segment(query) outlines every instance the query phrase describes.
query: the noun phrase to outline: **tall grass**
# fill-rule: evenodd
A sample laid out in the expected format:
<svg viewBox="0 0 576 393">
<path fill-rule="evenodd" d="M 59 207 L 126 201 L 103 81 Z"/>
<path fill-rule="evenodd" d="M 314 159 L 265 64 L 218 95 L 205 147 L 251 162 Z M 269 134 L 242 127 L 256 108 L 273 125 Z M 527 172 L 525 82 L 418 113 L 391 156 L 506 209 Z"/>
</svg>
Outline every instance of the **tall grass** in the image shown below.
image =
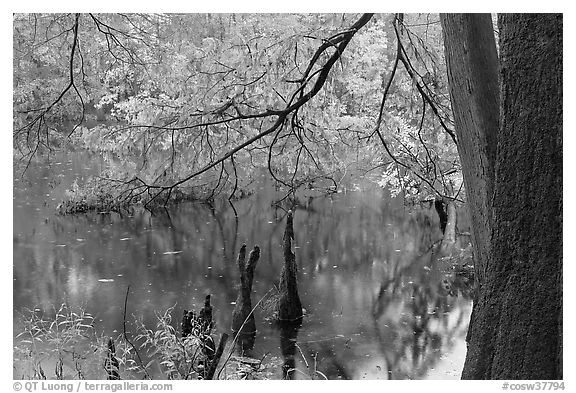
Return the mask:
<svg viewBox="0 0 576 393">
<path fill-rule="evenodd" d="M 158 313 L 156 326 L 152 329 L 147 328 L 142 321 L 136 319 L 136 332 L 132 335 L 135 346 L 130 345 L 123 333 L 113 338 L 97 333 L 94 317 L 79 307 L 71 307 L 63 303 L 58 309 L 53 308 L 53 312 L 45 312 L 39 309 L 25 310 L 21 315 L 17 324 L 19 332 L 14 339 L 14 352 L 13 375 L 15 379 L 108 379 L 114 371 L 118 373 L 122 379 L 141 379 L 145 377 L 164 379 L 201 379 L 207 356 L 205 348 L 206 337 L 196 334 L 183 338 L 172 324 L 173 306 L 163 313 Z M 110 369 L 110 364 L 117 364 L 117 370 Z"/>
</svg>

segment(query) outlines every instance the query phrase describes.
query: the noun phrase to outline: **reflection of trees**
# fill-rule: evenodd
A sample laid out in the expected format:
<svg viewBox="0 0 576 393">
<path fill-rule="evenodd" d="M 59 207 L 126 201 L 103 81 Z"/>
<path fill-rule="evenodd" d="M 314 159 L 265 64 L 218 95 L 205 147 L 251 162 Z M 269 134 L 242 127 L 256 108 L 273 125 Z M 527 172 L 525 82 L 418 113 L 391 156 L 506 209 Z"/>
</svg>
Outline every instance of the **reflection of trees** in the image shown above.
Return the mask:
<svg viewBox="0 0 576 393">
<path fill-rule="evenodd" d="M 387 296 L 374 300 L 383 302 L 382 307 L 373 307 L 378 313 L 372 314 L 367 324 L 358 321 L 361 335 L 348 334 L 321 340 L 304 341 L 299 344 L 306 356 L 318 360 L 317 368 L 330 379 L 344 379 L 357 378 L 366 369 L 376 367 L 390 379 L 421 379 L 440 362 L 442 356 L 450 352 L 456 340 L 462 338 L 466 331 L 468 322 L 468 307 L 462 307 L 462 303 L 467 301 L 452 297 L 436 289 L 437 285 L 431 281 L 404 286 L 398 286 L 395 291 L 392 284 L 388 286 Z M 365 355 L 371 355 L 372 362 L 364 363 Z M 368 377 L 380 377 L 374 374 Z"/>
<path fill-rule="evenodd" d="M 294 323 L 283 321 L 278 323 L 280 334 L 280 346 L 283 359 L 282 374 L 283 379 L 295 379 L 296 365 L 296 349 L 298 333 L 301 327 L 301 322 Z"/>
<path fill-rule="evenodd" d="M 469 302 L 467 292 L 463 290 L 464 300 L 449 296 L 443 285 L 447 279 L 454 286 L 460 285 L 458 278 L 443 271 L 432 244 L 435 236 L 441 235 L 431 223 L 438 218 L 424 210 L 412 215 L 408 220 L 401 214 L 374 211 L 373 207 L 359 206 L 357 210 L 338 211 L 318 209 L 321 213 L 327 211 L 339 220 L 327 218 L 320 213 L 307 221 L 306 236 L 309 241 L 304 257 L 299 259 L 309 262 L 315 261 L 312 279 L 316 294 L 335 290 L 342 295 L 340 299 L 331 299 L 332 307 L 348 307 L 364 309 L 368 303 L 372 312 L 366 327 L 363 320 L 358 321 L 361 338 L 352 337 L 354 331 L 339 323 L 333 322 L 350 330 L 343 331 L 336 327 L 338 333 L 350 338 L 349 348 L 336 339 L 301 345 L 306 348 L 309 354 L 318 353 L 319 369 L 330 378 L 346 378 L 356 376 L 350 357 L 362 359 L 365 354 L 360 348 L 378 343 L 378 354 L 387 366 L 382 368 L 389 378 L 421 378 L 450 350 L 455 339 L 463 335 L 467 327 L 466 308 L 461 307 Z M 372 265 L 371 279 L 381 281 L 371 302 L 364 297 L 366 290 L 361 287 L 373 280 L 361 281 L 358 288 L 354 283 L 335 282 L 339 275 L 329 273 L 333 265 L 350 269 L 366 271 L 366 265 Z M 422 250 L 432 250 L 421 255 Z"/>
<path fill-rule="evenodd" d="M 320 341 L 314 345 L 306 344 L 301 344 L 304 356 L 314 360 L 316 368 L 329 379 L 342 379 L 347 380 L 352 378 L 352 377 L 346 367 L 347 361 L 344 356 L 335 351 L 334 344 L 328 341 Z"/>
<path fill-rule="evenodd" d="M 409 265 L 390 277 L 385 277 L 379 291 L 372 304 L 373 330 L 378 339 L 380 352 L 387 362 L 388 379 L 419 379 L 425 376 L 429 370 L 439 362 L 442 355 L 450 350 L 456 337 L 464 334 L 468 324 L 465 311 L 457 305 L 458 299 L 448 294 L 443 287 L 444 275 L 440 274 L 414 275 L 414 266 Z M 397 333 L 390 341 L 383 337 L 382 330 L 383 320 L 387 327 Z M 416 263 L 420 268 L 434 264 L 436 256 L 431 252 L 424 260 L 424 264 Z M 398 318 L 398 309 L 392 314 L 387 311 L 393 306 L 400 307 L 401 318 Z M 410 278 L 410 285 L 403 285 L 402 281 L 406 276 Z M 456 313 L 456 322 L 449 322 L 454 313 Z"/>
<path fill-rule="evenodd" d="M 321 341 L 311 344 L 306 342 L 298 344 L 298 334 L 302 326 L 302 322 L 290 322 L 285 321 L 277 323 L 277 327 L 280 333 L 280 347 L 283 360 L 282 371 L 282 379 L 322 379 L 328 376 L 340 379 L 350 379 L 350 376 L 346 370 L 346 360 L 335 352 L 329 341 Z M 297 365 L 297 360 L 300 360 L 301 365 Z"/>
</svg>

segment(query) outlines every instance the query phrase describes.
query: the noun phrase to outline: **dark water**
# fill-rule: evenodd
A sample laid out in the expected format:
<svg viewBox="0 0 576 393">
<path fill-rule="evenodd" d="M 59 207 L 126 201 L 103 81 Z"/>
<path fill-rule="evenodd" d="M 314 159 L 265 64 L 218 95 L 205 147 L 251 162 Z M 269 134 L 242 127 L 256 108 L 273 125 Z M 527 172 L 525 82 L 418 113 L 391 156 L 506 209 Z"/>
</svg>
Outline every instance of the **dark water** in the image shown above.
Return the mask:
<svg viewBox="0 0 576 393">
<path fill-rule="evenodd" d="M 124 298 L 127 286 L 132 287 L 127 312 L 140 317 L 152 328 L 155 324 L 154 313 L 175 305 L 174 319 L 177 326 L 183 308 L 200 308 L 205 294 L 211 293 L 218 333 L 229 331 L 239 277 L 235 260 L 242 243 L 261 246 L 261 258 L 256 268 L 252 304 L 256 304 L 279 280 L 282 263 L 281 241 L 285 223 L 286 209 L 273 207 L 274 189 L 264 186 L 252 197 L 233 203 L 238 216 L 227 201 L 216 202 L 213 209 L 201 204 L 188 203 L 155 215 L 146 212 L 123 218 L 116 214 L 99 214 L 65 217 L 54 215 L 55 207 L 73 180 L 94 173 L 102 163 L 75 153 L 33 164 L 21 180 L 18 164 L 14 171 L 14 318 L 22 309 L 36 307 L 49 310 L 63 302 L 81 306 L 94 315 L 103 334 L 122 332 Z M 296 368 L 306 370 L 304 358 L 329 378 L 372 379 L 459 378 L 465 354 L 465 338 L 471 301 L 463 296 L 452 296 L 441 286 L 446 274 L 441 261 L 428 248 L 440 236 L 435 215 L 425 209 L 410 213 L 399 201 L 388 198 L 382 190 L 367 189 L 361 184 L 355 190 L 328 197 L 309 198 L 304 195 L 294 213 L 295 243 L 300 296 L 307 313 L 297 336 Z M 258 308 L 255 315 L 258 332 L 253 356 L 281 357 L 279 330 L 268 320 L 269 314 Z"/>
</svg>

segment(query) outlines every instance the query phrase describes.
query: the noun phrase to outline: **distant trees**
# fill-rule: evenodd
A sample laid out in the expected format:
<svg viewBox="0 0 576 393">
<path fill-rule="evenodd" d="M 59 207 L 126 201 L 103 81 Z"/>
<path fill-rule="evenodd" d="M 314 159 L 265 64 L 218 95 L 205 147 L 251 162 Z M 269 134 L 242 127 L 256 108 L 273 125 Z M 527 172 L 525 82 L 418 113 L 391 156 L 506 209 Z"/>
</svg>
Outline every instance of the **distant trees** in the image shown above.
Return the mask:
<svg viewBox="0 0 576 393">
<path fill-rule="evenodd" d="M 469 347 L 462 377 L 468 379 L 562 379 L 562 15 L 548 14 L 499 14 L 500 56 L 498 63 L 490 15 L 441 15 L 445 44 L 451 95 L 462 163 L 471 214 L 475 256 L 476 292 L 468 339 Z"/>
</svg>

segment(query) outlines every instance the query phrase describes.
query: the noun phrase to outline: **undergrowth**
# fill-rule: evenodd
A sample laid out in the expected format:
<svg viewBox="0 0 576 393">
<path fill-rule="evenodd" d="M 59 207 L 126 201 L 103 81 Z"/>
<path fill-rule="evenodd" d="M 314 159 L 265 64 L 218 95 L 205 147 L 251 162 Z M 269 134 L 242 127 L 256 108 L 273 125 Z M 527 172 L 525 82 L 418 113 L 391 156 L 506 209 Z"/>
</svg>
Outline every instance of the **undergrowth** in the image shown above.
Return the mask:
<svg viewBox="0 0 576 393">
<path fill-rule="evenodd" d="M 188 337 L 182 337 L 172 318 L 174 307 L 168 308 L 165 312 L 156 314 L 156 325 L 152 328 L 147 327 L 141 319 L 135 319 L 135 334 L 127 333 L 129 341 L 122 332 L 115 337 L 99 334 L 94 317 L 80 307 L 73 307 L 64 304 L 47 312 L 38 308 L 22 312 L 17 324 L 19 332 L 14 339 L 13 379 L 57 379 L 61 380 L 82 379 L 96 380 L 115 379 L 154 379 L 187 380 L 203 379 L 213 346 L 207 345 L 210 339 L 207 333 L 195 328 Z M 282 364 L 279 358 L 266 356 L 258 361 L 240 356 L 232 356 L 235 348 L 232 344 L 226 348 L 217 377 L 221 379 L 274 379 Z"/>
<path fill-rule="evenodd" d="M 38 309 L 24 311 L 21 315 L 19 323 L 20 329 L 14 340 L 14 354 L 13 375 L 14 379 L 95 379 L 140 379 L 144 378 L 165 379 L 201 379 L 207 357 L 205 336 L 192 334 L 184 339 L 172 324 L 172 307 L 157 316 L 157 323 L 154 329 L 148 329 L 142 321 L 136 320 L 136 332 L 128 342 L 123 333 L 115 337 L 110 337 L 97 333 L 94 317 L 80 308 L 63 304 L 49 313 Z"/>
</svg>

